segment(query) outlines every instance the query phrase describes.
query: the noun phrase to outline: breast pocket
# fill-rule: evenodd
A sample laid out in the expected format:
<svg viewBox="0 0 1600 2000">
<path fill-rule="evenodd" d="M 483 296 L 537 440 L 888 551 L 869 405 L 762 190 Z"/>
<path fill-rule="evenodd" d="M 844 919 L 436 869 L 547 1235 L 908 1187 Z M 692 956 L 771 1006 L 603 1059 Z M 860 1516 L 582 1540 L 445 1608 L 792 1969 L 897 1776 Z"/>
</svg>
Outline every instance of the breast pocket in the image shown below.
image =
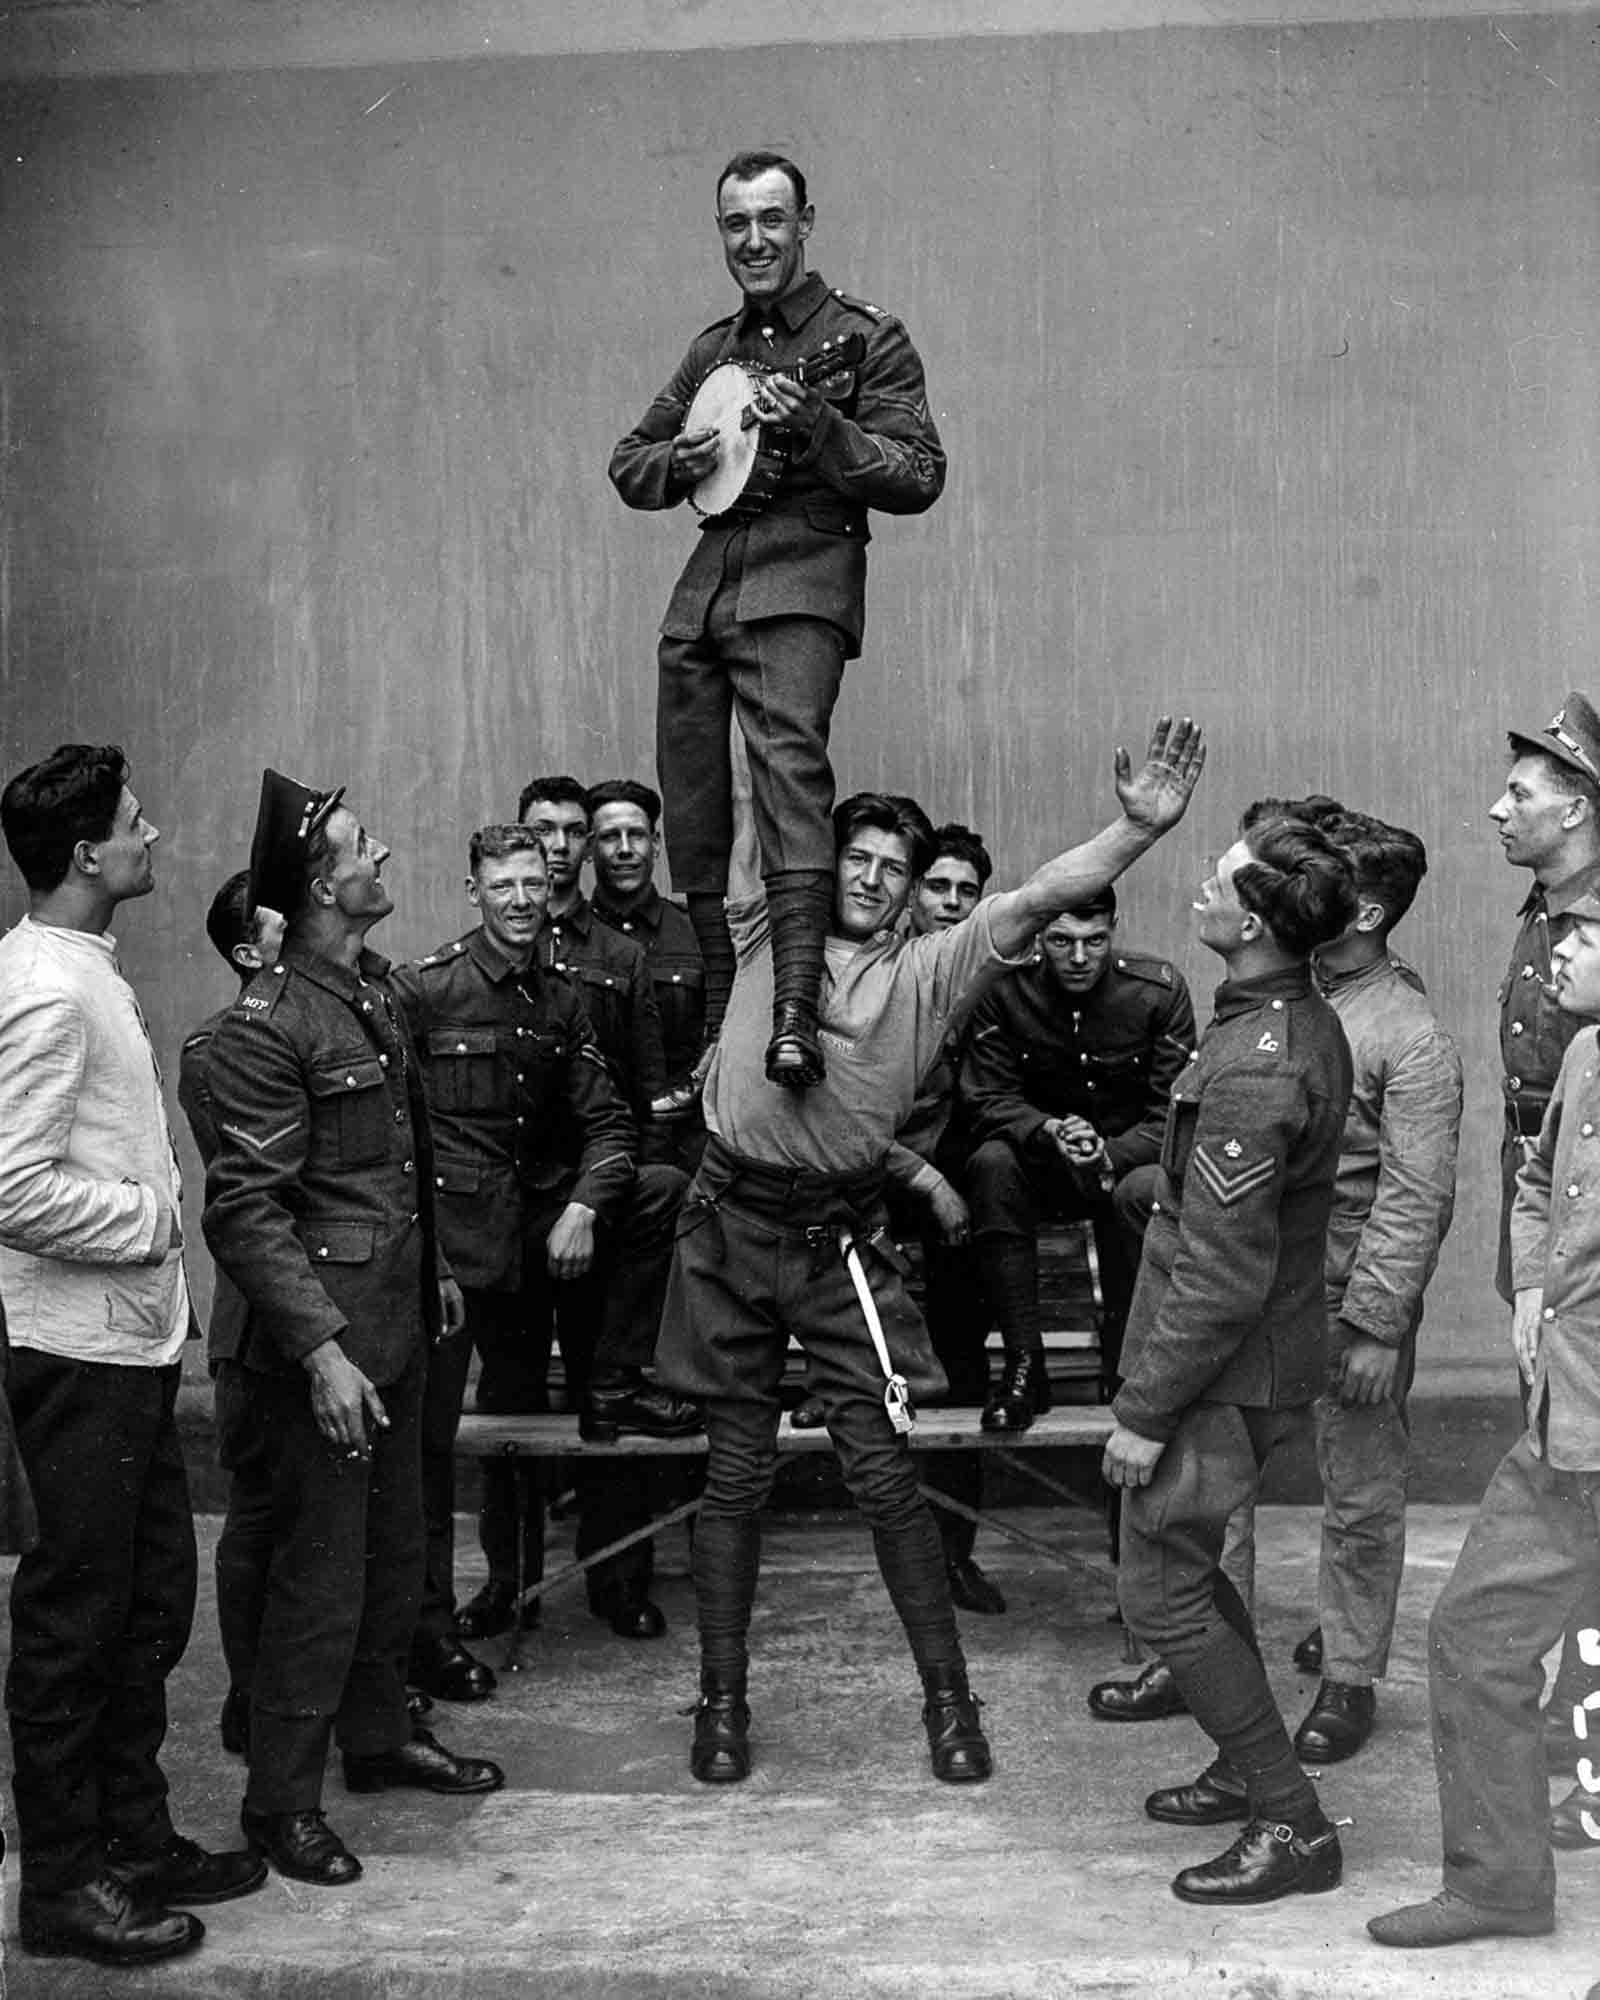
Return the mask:
<svg viewBox="0 0 1600 2000">
<path fill-rule="evenodd" d="M 340 1167 L 368 1166 L 384 1159 L 388 1151 L 391 1120 L 385 1070 L 376 1055 L 363 1054 L 313 1071 L 309 1079 L 309 1093 L 313 1102 L 314 1133 L 328 1138 Z"/>
<path fill-rule="evenodd" d="M 492 1028 L 447 1028 L 430 1031 L 427 1038 L 430 1096 L 433 1107 L 444 1114 L 492 1110 L 496 1100 L 496 1035 Z"/>
</svg>

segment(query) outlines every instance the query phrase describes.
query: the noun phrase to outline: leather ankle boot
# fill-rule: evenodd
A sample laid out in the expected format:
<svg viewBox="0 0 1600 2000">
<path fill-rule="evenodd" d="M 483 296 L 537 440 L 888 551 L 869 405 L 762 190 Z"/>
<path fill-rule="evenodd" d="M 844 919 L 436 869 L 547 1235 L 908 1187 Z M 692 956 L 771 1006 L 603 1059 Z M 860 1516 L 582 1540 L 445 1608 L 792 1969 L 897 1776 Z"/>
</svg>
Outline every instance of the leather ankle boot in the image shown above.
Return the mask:
<svg viewBox="0 0 1600 2000">
<path fill-rule="evenodd" d="M 992 1754 L 979 1719 L 979 1703 L 970 1691 L 964 1670 L 945 1670 L 924 1676 L 925 1700 L 923 1715 L 935 1778 L 948 1783 L 983 1782 L 992 1774 Z"/>
<path fill-rule="evenodd" d="M 982 1413 L 981 1429 L 992 1432 L 1017 1432 L 1031 1427 L 1035 1417 L 1051 1409 L 1051 1397 L 1045 1357 L 1042 1349 L 1025 1348 L 1007 1356 L 1000 1387 L 991 1396 Z"/>
<path fill-rule="evenodd" d="M 697 1781 L 708 1784 L 738 1783 L 748 1777 L 751 1766 L 749 1739 L 750 1716 L 743 1679 L 725 1681 L 708 1676 L 702 1679 L 702 1693 L 696 1709 L 690 1762 L 691 1774 Z"/>
</svg>

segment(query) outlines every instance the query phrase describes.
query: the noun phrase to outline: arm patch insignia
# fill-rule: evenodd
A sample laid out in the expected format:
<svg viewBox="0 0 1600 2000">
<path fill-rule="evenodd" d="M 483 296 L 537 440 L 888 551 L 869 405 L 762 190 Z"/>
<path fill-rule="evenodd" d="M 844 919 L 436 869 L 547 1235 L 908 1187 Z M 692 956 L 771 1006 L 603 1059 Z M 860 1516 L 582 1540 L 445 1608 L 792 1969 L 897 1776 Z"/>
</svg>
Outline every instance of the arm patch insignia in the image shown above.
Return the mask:
<svg viewBox="0 0 1600 2000">
<path fill-rule="evenodd" d="M 1221 1207 L 1234 1206 L 1251 1193 L 1272 1180 L 1276 1171 L 1276 1159 L 1271 1155 L 1239 1167 L 1207 1145 L 1199 1145 L 1194 1150 L 1191 1165 Z"/>
</svg>

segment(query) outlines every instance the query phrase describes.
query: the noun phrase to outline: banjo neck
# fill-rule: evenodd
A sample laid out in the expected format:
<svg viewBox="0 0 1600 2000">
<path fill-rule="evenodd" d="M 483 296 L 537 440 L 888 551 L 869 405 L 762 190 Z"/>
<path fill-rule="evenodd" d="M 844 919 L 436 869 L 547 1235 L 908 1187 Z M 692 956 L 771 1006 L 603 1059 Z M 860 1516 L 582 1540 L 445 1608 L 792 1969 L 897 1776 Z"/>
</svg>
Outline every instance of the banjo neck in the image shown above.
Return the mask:
<svg viewBox="0 0 1600 2000">
<path fill-rule="evenodd" d="M 865 353 L 865 338 L 860 332 L 825 341 L 822 347 L 798 362 L 779 367 L 748 361 L 739 363 L 754 375 L 783 375 L 802 387 L 822 382 L 858 366 Z M 740 420 L 742 428 L 749 429 L 763 422 L 751 404 L 745 408 Z"/>
</svg>

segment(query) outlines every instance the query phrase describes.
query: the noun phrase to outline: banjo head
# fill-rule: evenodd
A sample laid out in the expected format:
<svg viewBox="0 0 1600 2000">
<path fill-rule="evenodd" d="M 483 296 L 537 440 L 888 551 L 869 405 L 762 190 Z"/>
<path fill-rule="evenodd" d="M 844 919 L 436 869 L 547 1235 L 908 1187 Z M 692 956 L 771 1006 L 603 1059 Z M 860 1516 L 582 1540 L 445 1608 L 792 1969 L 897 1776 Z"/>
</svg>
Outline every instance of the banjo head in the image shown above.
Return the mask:
<svg viewBox="0 0 1600 2000">
<path fill-rule="evenodd" d="M 759 426 L 744 427 L 742 419 L 751 403 L 756 376 L 738 361 L 724 361 L 709 371 L 692 399 L 684 420 L 684 431 L 711 429 L 717 433 L 719 442 L 717 463 L 690 493 L 691 504 L 701 516 L 713 518 L 727 511 L 743 494 L 760 440 Z"/>
</svg>

